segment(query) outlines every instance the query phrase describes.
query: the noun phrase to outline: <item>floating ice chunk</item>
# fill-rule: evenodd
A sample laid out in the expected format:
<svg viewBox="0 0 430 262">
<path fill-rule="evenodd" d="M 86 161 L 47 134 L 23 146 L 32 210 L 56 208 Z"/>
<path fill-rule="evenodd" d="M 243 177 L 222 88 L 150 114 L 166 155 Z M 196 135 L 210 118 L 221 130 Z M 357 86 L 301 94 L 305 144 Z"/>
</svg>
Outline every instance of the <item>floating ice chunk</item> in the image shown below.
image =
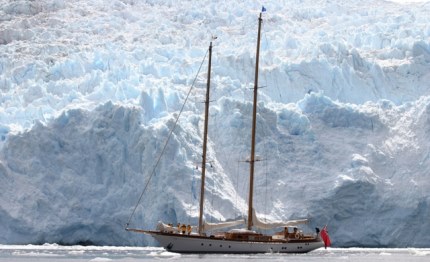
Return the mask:
<svg viewBox="0 0 430 262">
<path fill-rule="evenodd" d="M 109 261 L 113 261 L 112 259 L 108 258 L 101 257 L 98 257 L 94 258 L 88 261 L 93 262 L 100 262 Z"/>
</svg>

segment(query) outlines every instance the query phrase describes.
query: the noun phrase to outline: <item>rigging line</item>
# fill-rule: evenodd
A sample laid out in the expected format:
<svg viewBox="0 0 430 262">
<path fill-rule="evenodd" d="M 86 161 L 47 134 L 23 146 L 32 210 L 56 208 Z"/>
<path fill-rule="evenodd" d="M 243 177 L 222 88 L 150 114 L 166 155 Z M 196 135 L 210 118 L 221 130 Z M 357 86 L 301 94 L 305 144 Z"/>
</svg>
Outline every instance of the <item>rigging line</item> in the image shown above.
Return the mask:
<svg viewBox="0 0 430 262">
<path fill-rule="evenodd" d="M 156 164 L 155 164 L 149 177 L 139 198 L 137 203 L 133 210 L 133 211 L 128 220 L 126 224 L 127 228 L 129 224 L 136 211 L 136 210 L 140 203 L 144 194 L 146 191 L 151 180 L 155 173 L 155 171 L 158 166 L 166 148 L 169 141 L 176 127 L 180 117 L 185 107 L 185 105 L 188 99 L 197 79 L 203 64 L 209 51 L 208 49 L 200 65 L 197 73 L 188 92 L 183 104 L 178 115 L 177 116 L 174 124 L 168 135 L 168 136 L 165 142 L 162 150 L 157 160 Z"/>
<path fill-rule="evenodd" d="M 238 206 L 238 201 L 239 185 L 239 166 L 240 162 L 238 160 L 237 164 L 236 173 L 236 183 L 235 188 L 236 194 L 235 198 L 236 198 L 235 200 L 236 208 L 239 210 L 238 215 L 240 214 L 240 208 Z"/>
<path fill-rule="evenodd" d="M 262 153 L 264 157 L 260 160 L 265 162 L 264 163 L 264 174 L 265 178 L 264 197 L 263 203 L 264 205 L 264 221 L 267 221 L 267 207 L 268 183 L 268 166 L 267 161 L 269 161 L 268 155 L 268 151 L 267 142 L 264 142 L 264 140 L 268 135 L 265 128 L 262 128 L 263 137 L 262 140 L 263 148 Z M 264 113 L 265 109 L 257 108 L 259 114 L 261 117 L 263 123 L 264 121 Z"/>
<path fill-rule="evenodd" d="M 190 215 L 192 212 L 192 208 L 194 205 L 195 193 L 194 195 L 195 187 L 195 181 L 194 176 L 195 170 L 193 167 L 192 171 L 193 170 L 191 186 L 190 194 L 190 198 L 189 213 Z M 190 216 L 188 216 L 188 224 L 190 224 Z"/>
<path fill-rule="evenodd" d="M 267 75 L 267 69 L 266 70 L 262 70 L 263 72 L 262 71 L 264 78 L 265 82 L 265 86 L 268 86 Z M 266 33 L 263 33 L 265 40 L 266 44 L 266 48 L 269 49 L 269 44 L 268 42 Z M 262 62 L 266 62 L 268 61 L 263 61 L 263 60 L 262 58 Z"/>
<path fill-rule="evenodd" d="M 213 179 L 213 189 L 212 187 L 210 194 L 211 192 L 211 208 L 212 210 L 216 210 L 214 206 L 214 195 L 215 183 L 215 179 Z M 214 218 L 212 214 L 210 217 L 210 222 L 213 223 L 213 218 Z"/>
<path fill-rule="evenodd" d="M 265 179 L 264 206 L 264 219 L 266 222 L 267 218 L 267 190 L 268 192 L 267 183 L 267 161 L 268 161 L 267 157 L 268 153 L 267 146 L 267 142 L 264 142 L 264 141 L 268 134 L 265 132 L 268 131 L 264 128 L 262 128 L 263 136 L 262 140 L 263 144 L 263 149 L 264 159 L 262 159 L 264 162 L 264 171 Z M 264 30 L 264 28 L 265 24 L 263 22 L 262 28 L 264 39 L 266 43 L 266 50 L 268 50 L 269 50 L 269 42 L 267 39 L 267 35 Z M 265 81 L 266 87 L 270 86 L 269 85 L 267 79 L 267 70 L 271 70 L 267 68 L 265 70 L 261 70 Z M 263 108 L 257 108 L 261 117 L 263 123 L 266 122 L 264 118 L 264 114 L 265 108 L 263 105 Z M 269 59 L 268 54 L 268 53 L 269 52 L 265 51 L 262 59 L 263 65 L 267 65 L 267 60 Z M 268 93 L 270 93 L 269 90 Z"/>
<path fill-rule="evenodd" d="M 267 219 L 267 208 L 268 204 L 267 200 L 268 194 L 268 163 L 266 163 L 270 160 L 268 160 L 264 162 L 265 174 L 265 202 L 264 200 L 265 206 L 265 219 Z M 265 150 L 264 150 L 266 155 L 266 159 L 268 159 L 267 156 L 268 153 L 267 148 L 265 143 Z"/>
</svg>

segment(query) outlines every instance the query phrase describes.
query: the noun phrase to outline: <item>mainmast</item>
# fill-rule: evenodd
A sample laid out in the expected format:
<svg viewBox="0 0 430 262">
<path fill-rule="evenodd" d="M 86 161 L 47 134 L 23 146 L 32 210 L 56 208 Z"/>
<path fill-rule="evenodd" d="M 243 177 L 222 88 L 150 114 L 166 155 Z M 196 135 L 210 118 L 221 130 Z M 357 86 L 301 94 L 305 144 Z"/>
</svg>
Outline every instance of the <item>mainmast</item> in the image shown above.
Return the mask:
<svg viewBox="0 0 430 262">
<path fill-rule="evenodd" d="M 209 59 L 208 66 L 207 81 L 206 94 L 205 103 L 205 107 L 204 130 L 203 143 L 202 166 L 201 183 L 200 200 L 199 223 L 198 232 L 200 236 L 203 232 L 203 211 L 204 201 L 205 183 L 206 161 L 207 142 L 208 128 L 209 101 L 210 87 L 211 68 L 212 46 L 212 42 L 210 42 L 209 51 Z"/>
<path fill-rule="evenodd" d="M 254 82 L 254 94 L 253 105 L 252 128 L 251 145 L 250 168 L 250 174 L 249 193 L 248 206 L 249 204 L 248 215 L 248 230 L 251 230 L 253 223 L 252 219 L 253 201 L 253 194 L 254 174 L 255 152 L 255 145 L 256 127 L 257 105 L 258 83 L 259 56 L 260 46 L 260 39 L 262 19 L 262 13 L 260 13 L 258 27 L 258 35 L 256 55 L 255 75 Z"/>
</svg>

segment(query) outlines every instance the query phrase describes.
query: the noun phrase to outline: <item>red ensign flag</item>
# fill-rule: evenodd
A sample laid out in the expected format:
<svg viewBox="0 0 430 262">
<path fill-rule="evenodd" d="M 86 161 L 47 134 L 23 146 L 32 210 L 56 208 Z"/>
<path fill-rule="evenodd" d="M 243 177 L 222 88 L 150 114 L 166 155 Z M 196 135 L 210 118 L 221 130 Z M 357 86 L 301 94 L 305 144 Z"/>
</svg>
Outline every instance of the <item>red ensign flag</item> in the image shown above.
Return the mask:
<svg viewBox="0 0 430 262">
<path fill-rule="evenodd" d="M 321 237 L 325 245 L 325 249 L 326 248 L 331 245 L 331 241 L 327 231 L 327 226 L 326 226 L 322 229 L 321 233 Z"/>
</svg>

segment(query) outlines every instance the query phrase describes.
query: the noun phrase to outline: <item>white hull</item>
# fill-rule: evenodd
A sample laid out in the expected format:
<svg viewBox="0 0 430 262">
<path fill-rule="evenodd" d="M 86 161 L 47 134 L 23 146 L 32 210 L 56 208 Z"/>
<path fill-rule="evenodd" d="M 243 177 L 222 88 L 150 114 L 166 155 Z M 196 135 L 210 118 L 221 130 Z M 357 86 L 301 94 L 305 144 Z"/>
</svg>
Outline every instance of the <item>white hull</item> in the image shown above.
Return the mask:
<svg viewBox="0 0 430 262">
<path fill-rule="evenodd" d="M 289 242 L 281 241 L 259 242 L 234 240 L 228 240 L 220 238 L 214 238 L 173 234 L 169 234 L 154 231 L 146 233 L 151 234 L 160 244 L 163 247 L 168 251 L 180 253 L 273 253 L 306 253 L 324 246 L 322 241 L 294 241 Z"/>
</svg>

